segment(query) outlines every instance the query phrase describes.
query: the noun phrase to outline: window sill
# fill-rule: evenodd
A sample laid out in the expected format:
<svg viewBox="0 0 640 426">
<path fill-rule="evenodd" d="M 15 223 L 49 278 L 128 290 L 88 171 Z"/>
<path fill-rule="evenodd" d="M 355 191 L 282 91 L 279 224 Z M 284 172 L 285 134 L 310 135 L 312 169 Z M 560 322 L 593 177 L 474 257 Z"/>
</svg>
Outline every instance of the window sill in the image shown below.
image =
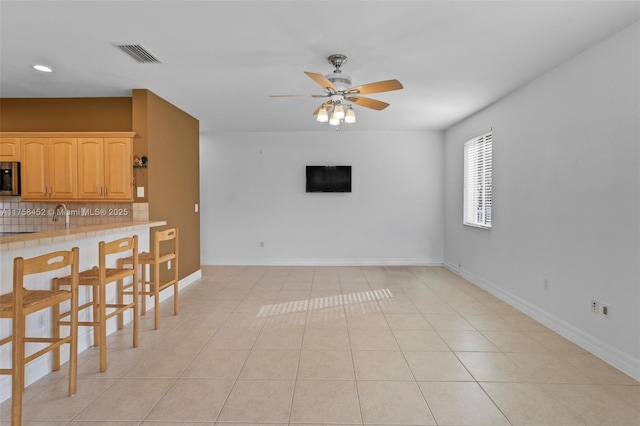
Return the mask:
<svg viewBox="0 0 640 426">
<path fill-rule="evenodd" d="M 483 229 L 487 230 L 491 230 L 491 226 L 484 225 L 472 223 L 463 222 L 463 225 L 475 228 Z"/>
</svg>

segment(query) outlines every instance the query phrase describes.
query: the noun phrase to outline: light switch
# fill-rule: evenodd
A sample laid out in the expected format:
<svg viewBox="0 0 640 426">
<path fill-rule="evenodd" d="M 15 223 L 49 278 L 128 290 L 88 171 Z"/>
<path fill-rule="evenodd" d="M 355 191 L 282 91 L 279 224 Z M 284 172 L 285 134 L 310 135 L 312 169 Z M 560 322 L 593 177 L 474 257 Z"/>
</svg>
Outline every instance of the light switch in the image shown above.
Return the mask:
<svg viewBox="0 0 640 426">
<path fill-rule="evenodd" d="M 198 212 L 199 208 L 198 204 L 196 203 L 194 207 L 196 213 Z"/>
<path fill-rule="evenodd" d="M 140 198 L 144 197 L 144 187 L 137 187 L 137 197 Z"/>
</svg>

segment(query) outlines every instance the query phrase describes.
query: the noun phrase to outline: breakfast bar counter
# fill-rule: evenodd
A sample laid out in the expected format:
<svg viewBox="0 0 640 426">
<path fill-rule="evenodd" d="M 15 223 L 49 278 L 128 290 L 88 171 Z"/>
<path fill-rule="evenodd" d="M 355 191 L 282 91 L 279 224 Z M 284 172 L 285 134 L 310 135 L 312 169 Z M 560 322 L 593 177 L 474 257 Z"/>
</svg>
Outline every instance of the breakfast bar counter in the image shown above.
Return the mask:
<svg viewBox="0 0 640 426">
<path fill-rule="evenodd" d="M 98 265 L 98 246 L 100 241 L 108 242 L 138 234 L 138 251 L 149 251 L 149 228 L 166 225 L 166 221 L 129 221 L 109 224 L 81 226 L 51 231 L 15 234 L 0 236 L 0 294 L 10 293 L 13 289 L 13 261 L 15 257 L 29 258 L 60 250 L 69 250 L 74 247 L 79 247 L 79 270 L 86 270 Z M 50 363 L 37 360 L 26 365 L 27 385 L 50 372 Z M 27 318 L 27 329 L 34 336 L 51 326 L 49 317 L 39 319 L 35 318 Z M 92 345 L 92 334 L 84 332 L 79 335 L 78 350 L 82 351 Z M 51 284 L 50 276 L 27 284 L 33 289 L 48 289 Z M 11 321 L 0 321 L 0 339 L 11 335 Z M 0 395 L 10 390 L 10 377 L 3 375 L 0 379 Z M 10 345 L 4 345 L 0 350 L 0 359 L 11 359 Z M 107 325 L 108 333 L 114 332 L 116 328 L 115 322 Z M 114 299 L 116 294 L 107 294 L 107 300 Z M 109 259 L 109 263 L 116 263 L 118 259 Z M 125 316 L 125 322 L 130 321 L 131 316 Z M 80 298 L 84 298 L 85 294 L 80 294 Z M 66 351 L 62 351 L 64 359 Z"/>
<path fill-rule="evenodd" d="M 28 258 L 59 250 L 68 250 L 77 246 L 80 250 L 80 270 L 88 269 L 98 264 L 98 241 L 111 241 L 133 235 L 138 235 L 139 241 L 139 251 L 149 251 L 149 228 L 165 225 L 166 221 L 130 221 L 116 223 L 73 227 L 69 229 L 63 229 L 43 232 L 23 233 L 4 236 L 0 236 L 0 294 L 12 292 L 13 262 L 14 257 L 21 257 Z"/>
<path fill-rule="evenodd" d="M 74 227 L 69 229 L 63 229 L 51 231 L 37 232 L 18 233 L 10 235 L 0 236 L 0 255 L 4 261 L 5 252 L 25 248 L 46 245 L 61 242 L 70 242 L 88 237 L 103 236 L 107 236 L 115 232 L 138 232 L 153 227 L 165 225 L 166 221 L 132 221 L 128 222 L 123 222 L 107 224 Z"/>
</svg>

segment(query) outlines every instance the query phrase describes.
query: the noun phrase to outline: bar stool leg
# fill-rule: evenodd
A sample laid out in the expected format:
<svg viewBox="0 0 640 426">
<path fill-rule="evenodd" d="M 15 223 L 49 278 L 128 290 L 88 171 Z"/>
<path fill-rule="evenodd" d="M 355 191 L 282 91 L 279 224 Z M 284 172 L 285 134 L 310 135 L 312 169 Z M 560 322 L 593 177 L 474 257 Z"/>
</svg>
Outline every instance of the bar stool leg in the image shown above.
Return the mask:
<svg viewBox="0 0 640 426">
<path fill-rule="evenodd" d="M 143 293 L 142 296 L 141 311 L 141 315 L 145 315 L 146 313 L 146 299 L 147 293 L 146 295 L 147 289 L 146 291 L 147 281 L 147 267 L 146 263 L 141 265 L 142 274 L 141 281 L 142 285 L 141 288 Z"/>
<path fill-rule="evenodd" d="M 12 406 L 11 410 L 12 414 L 12 424 L 18 425 L 22 425 L 22 400 L 24 385 L 24 354 L 25 348 L 24 344 L 25 332 L 25 319 L 23 313 L 23 309 L 20 303 L 20 306 L 14 306 L 14 313 L 13 327 L 12 356 Z"/>
<path fill-rule="evenodd" d="M 154 291 L 154 329 L 159 329 L 160 321 L 160 293 L 159 289 L 160 279 L 160 265 L 158 261 L 154 262 L 154 285 L 153 283 Z"/>
<path fill-rule="evenodd" d="M 71 342 L 69 342 L 69 363 L 70 367 L 68 392 L 69 396 L 75 395 L 77 388 L 77 368 L 78 346 L 78 307 L 79 303 L 78 298 L 78 291 L 77 287 L 72 292 L 70 322 L 70 329 L 69 331 L 72 337 Z M 59 336 L 59 325 L 55 324 L 54 326 Z M 55 305 L 59 309 L 59 305 Z"/>
<path fill-rule="evenodd" d="M 175 271 L 174 278 L 175 284 L 173 285 L 174 295 L 174 315 L 178 315 L 179 313 L 179 281 L 177 265 L 177 259 L 176 261 Z"/>
<path fill-rule="evenodd" d="M 91 287 L 93 307 L 92 308 L 92 316 L 94 324 L 93 329 L 93 333 L 94 347 L 98 347 L 100 339 L 100 317 L 99 300 L 100 294 L 98 285 L 92 285 Z"/>
<path fill-rule="evenodd" d="M 120 305 L 124 304 L 124 296 L 123 291 L 124 283 L 123 279 L 117 280 L 117 303 Z M 124 317 L 123 313 L 117 314 L 117 319 L 118 329 L 120 330 L 124 328 Z M 118 269 L 123 269 L 123 263 L 122 259 L 118 259 L 117 264 Z"/>
<path fill-rule="evenodd" d="M 138 282 L 139 278 L 137 269 L 132 276 L 133 288 L 133 299 L 134 303 L 133 310 L 133 347 L 138 347 L 139 341 L 139 291 Z"/>
<path fill-rule="evenodd" d="M 106 285 L 99 285 L 99 317 L 98 322 L 100 323 L 99 328 L 99 346 L 100 372 L 106 371 L 107 367 L 107 347 L 106 312 Z"/>
<path fill-rule="evenodd" d="M 60 338 L 60 328 L 59 324 L 60 318 L 60 307 L 58 303 L 52 307 L 52 338 Z M 61 365 L 60 356 L 60 349 L 59 347 L 52 351 L 52 371 L 59 371 Z M 52 290 L 58 290 L 60 289 L 58 278 L 54 278 L 52 281 Z"/>
</svg>

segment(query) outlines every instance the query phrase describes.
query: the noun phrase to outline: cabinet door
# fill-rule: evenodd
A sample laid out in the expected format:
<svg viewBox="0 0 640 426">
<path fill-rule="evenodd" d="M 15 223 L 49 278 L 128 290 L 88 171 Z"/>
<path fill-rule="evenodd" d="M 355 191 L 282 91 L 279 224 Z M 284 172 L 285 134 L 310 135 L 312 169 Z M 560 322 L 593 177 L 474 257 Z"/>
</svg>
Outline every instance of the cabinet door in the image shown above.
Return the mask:
<svg viewBox="0 0 640 426">
<path fill-rule="evenodd" d="M 78 138 L 78 197 L 81 199 L 102 199 L 104 195 L 105 180 L 104 179 L 104 142 L 103 138 Z"/>
<path fill-rule="evenodd" d="M 46 199 L 49 195 L 49 144 L 47 138 L 23 138 L 21 141 L 21 157 L 22 161 L 21 174 L 21 198 L 25 200 L 37 200 Z"/>
<path fill-rule="evenodd" d="M 49 141 L 50 159 L 49 163 L 50 177 L 50 199 L 77 199 L 77 138 L 51 138 Z"/>
<path fill-rule="evenodd" d="M 132 162 L 132 143 L 130 138 L 104 138 L 105 150 L 105 180 L 106 194 L 105 199 L 114 200 L 129 201 L 133 201 Z"/>
<path fill-rule="evenodd" d="M 20 161 L 20 138 L 0 138 L 0 161 L 5 162 L 15 162 Z"/>
</svg>

